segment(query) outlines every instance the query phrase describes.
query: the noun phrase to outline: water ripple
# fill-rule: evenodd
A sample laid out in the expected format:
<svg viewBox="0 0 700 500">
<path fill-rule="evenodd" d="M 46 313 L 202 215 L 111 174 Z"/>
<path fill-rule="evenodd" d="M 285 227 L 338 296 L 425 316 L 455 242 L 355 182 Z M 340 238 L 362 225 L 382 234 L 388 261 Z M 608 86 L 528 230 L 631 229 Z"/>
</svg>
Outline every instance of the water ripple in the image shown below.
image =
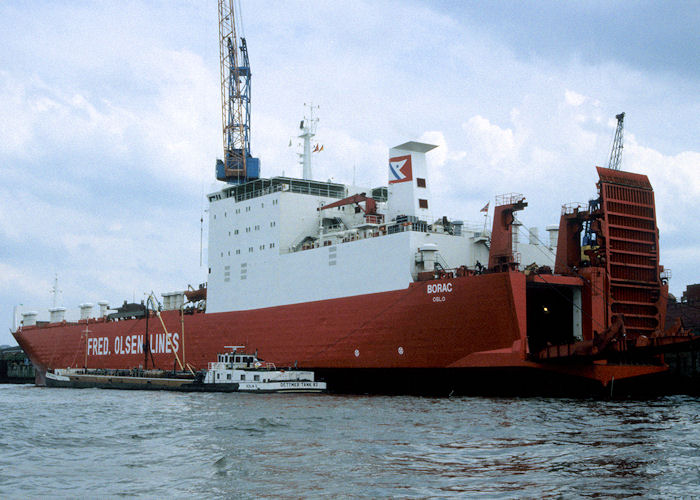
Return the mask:
<svg viewBox="0 0 700 500">
<path fill-rule="evenodd" d="M 31 386 L 0 386 L 0 498 L 52 497 L 67 498 L 90 496 L 160 498 L 347 497 L 458 498 L 665 497 L 700 495 L 700 400 L 681 396 L 642 401 L 606 401 L 538 398 L 437 398 L 343 396 L 147 393 L 120 391 L 40 389 Z"/>
</svg>

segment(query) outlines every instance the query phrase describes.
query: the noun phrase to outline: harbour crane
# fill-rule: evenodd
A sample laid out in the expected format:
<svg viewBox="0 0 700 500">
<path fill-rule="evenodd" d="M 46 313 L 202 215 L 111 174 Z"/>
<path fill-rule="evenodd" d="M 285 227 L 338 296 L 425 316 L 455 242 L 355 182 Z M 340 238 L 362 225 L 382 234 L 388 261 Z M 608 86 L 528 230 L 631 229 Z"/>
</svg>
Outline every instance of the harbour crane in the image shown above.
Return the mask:
<svg viewBox="0 0 700 500">
<path fill-rule="evenodd" d="M 616 115 L 617 122 L 617 126 L 609 161 L 608 168 L 615 170 L 620 170 L 621 157 L 623 146 L 623 122 L 625 114 L 624 112 Z"/>
<path fill-rule="evenodd" d="M 221 85 L 222 121 L 224 159 L 216 161 L 216 175 L 218 180 L 239 184 L 258 178 L 260 170 L 260 161 L 250 154 L 250 122 L 251 76 L 246 40 L 241 36 L 239 47 L 233 0 L 219 0 L 218 6 Z"/>
</svg>

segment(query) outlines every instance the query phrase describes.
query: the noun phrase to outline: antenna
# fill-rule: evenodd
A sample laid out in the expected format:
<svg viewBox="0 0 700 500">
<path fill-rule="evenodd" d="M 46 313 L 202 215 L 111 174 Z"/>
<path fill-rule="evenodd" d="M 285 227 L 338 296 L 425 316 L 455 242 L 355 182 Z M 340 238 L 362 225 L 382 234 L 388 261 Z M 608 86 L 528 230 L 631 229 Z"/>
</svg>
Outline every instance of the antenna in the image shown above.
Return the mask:
<svg viewBox="0 0 700 500">
<path fill-rule="evenodd" d="M 312 180 L 311 158 L 311 138 L 315 137 L 317 122 L 318 124 L 319 119 L 314 117 L 314 109 L 319 110 L 319 105 L 315 106 L 311 103 L 305 103 L 305 106 L 308 107 L 309 115 L 304 117 L 300 124 L 300 134 L 298 137 L 304 140 L 304 146 L 303 153 L 299 154 L 301 163 L 303 168 L 303 179 L 308 180 Z"/>
<path fill-rule="evenodd" d="M 57 308 L 57 303 L 58 295 L 63 292 L 58 287 L 58 279 L 57 272 L 55 275 L 54 284 L 51 290 L 49 291 L 52 293 L 53 297 L 53 308 Z"/>
<path fill-rule="evenodd" d="M 203 213 L 200 217 L 200 267 L 202 267 L 202 263 L 203 245 Z"/>
<path fill-rule="evenodd" d="M 616 115 L 617 122 L 617 126 L 610 156 L 608 167 L 613 170 L 620 170 L 621 157 L 623 146 L 623 122 L 625 114 L 624 112 Z"/>
<path fill-rule="evenodd" d="M 200 213 L 200 268 L 202 267 L 203 261 L 203 218 L 205 211 L 206 213 L 204 201 L 205 200 L 204 185 L 202 184 L 201 202 Z"/>
</svg>

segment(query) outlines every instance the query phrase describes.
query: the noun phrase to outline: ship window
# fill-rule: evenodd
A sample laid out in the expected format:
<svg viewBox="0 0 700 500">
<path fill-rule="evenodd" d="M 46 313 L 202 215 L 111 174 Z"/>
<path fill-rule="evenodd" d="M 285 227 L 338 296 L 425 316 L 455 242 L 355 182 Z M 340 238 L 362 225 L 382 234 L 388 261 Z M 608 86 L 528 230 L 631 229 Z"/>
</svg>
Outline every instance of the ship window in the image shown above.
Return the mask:
<svg viewBox="0 0 700 500">
<path fill-rule="evenodd" d="M 235 235 L 239 234 L 239 230 L 237 229 L 235 229 L 234 232 Z"/>
<path fill-rule="evenodd" d="M 239 255 L 240 253 L 240 249 L 237 249 L 236 251 L 236 255 Z"/>
<path fill-rule="evenodd" d="M 247 206 L 246 208 L 246 212 L 249 212 L 250 210 L 250 206 Z"/>
<path fill-rule="evenodd" d="M 227 213 L 225 210 L 224 215 L 226 217 L 227 217 Z"/>
<path fill-rule="evenodd" d="M 211 267 L 208 268 L 208 273 L 211 274 Z"/>
<path fill-rule="evenodd" d="M 231 373 L 227 374 L 227 379 L 230 380 L 231 380 L 232 375 L 230 374 Z"/>
<path fill-rule="evenodd" d="M 228 256 L 230 256 L 231 255 L 229 250 L 228 252 Z"/>
<path fill-rule="evenodd" d="M 236 214 L 240 214 L 240 209 L 236 209 Z"/>
<path fill-rule="evenodd" d="M 356 206 L 355 209 L 355 213 L 360 213 L 361 209 L 359 206 Z"/>
<path fill-rule="evenodd" d="M 248 253 L 252 253 L 253 251 L 253 247 L 249 247 L 248 251 L 250 252 Z"/>
<path fill-rule="evenodd" d="M 426 209 L 428 208 L 428 201 L 424 199 L 419 199 L 419 208 Z"/>
<path fill-rule="evenodd" d="M 426 180 L 423 178 L 418 178 L 416 179 L 417 187 L 425 188 L 426 186 Z"/>
<path fill-rule="evenodd" d="M 264 208 L 264 203 L 261 203 L 261 208 Z"/>
<path fill-rule="evenodd" d="M 260 380 L 260 376 L 258 375 L 254 375 L 254 381 L 258 381 Z"/>
<path fill-rule="evenodd" d="M 240 362 L 240 357 L 238 356 L 235 357 L 235 362 Z"/>
<path fill-rule="evenodd" d="M 220 375 L 221 374 L 217 373 L 217 379 L 220 379 Z"/>
</svg>

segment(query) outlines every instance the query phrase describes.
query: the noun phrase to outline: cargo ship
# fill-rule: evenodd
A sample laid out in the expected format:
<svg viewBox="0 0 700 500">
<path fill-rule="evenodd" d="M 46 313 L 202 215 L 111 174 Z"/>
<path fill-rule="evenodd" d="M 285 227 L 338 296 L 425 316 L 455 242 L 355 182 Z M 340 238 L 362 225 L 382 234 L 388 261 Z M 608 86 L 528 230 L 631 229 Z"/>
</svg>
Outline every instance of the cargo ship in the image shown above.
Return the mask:
<svg viewBox="0 0 700 500">
<path fill-rule="evenodd" d="M 549 237 L 542 241 L 534 228 L 522 239 L 517 214 L 528 206 L 524 196 L 515 193 L 495 198 L 491 228 L 434 212 L 427 155 L 435 146 L 413 140 L 388 150 L 386 186 L 359 186 L 313 180 L 310 162 L 315 120 L 311 115 L 301 122 L 299 137 L 304 140 L 303 177 L 260 177 L 260 160 L 251 156 L 249 144 L 250 70 L 245 40 L 236 48 L 235 22 L 221 0 L 219 6 L 222 75 L 224 158 L 215 165 L 220 187 L 208 195 L 209 230 L 207 283 L 162 295 L 162 303 L 125 304 L 112 313 L 105 301 L 94 314 L 90 303 L 82 304 L 80 320 L 66 321 L 64 308 L 52 308 L 50 321 L 39 322 L 35 311 L 27 311 L 13 334 L 35 366 L 39 385 L 47 370 L 69 368 L 116 369 L 180 367 L 201 370 L 227 345 L 246 345 L 276 365 L 311 370 L 324 379 L 332 392 L 511 394 L 620 390 L 624 387 L 645 388 L 669 375 L 664 352 L 688 348 L 696 340 L 679 324 L 664 326 L 668 276 L 660 262 L 654 192 L 647 176 L 597 166 L 597 194 L 590 203 L 563 205 L 558 225 L 547 227 Z"/>
<path fill-rule="evenodd" d="M 425 155 L 433 146 L 411 141 L 389 151 L 389 186 L 363 190 L 340 184 L 282 177 L 226 185 L 210 195 L 208 282 L 200 288 L 164 294 L 161 305 L 126 304 L 110 315 L 105 303 L 94 316 L 84 303 L 82 320 L 66 322 L 61 308 L 53 308 L 51 322 L 36 322 L 36 312 L 26 312 L 14 335 L 40 375 L 48 369 L 84 367 L 114 369 L 169 367 L 179 363 L 201 370 L 225 345 L 247 345 L 275 364 L 311 369 L 326 380 L 331 391 L 367 391 L 444 390 L 468 393 L 534 384 L 530 389 L 583 383 L 601 387 L 667 371 L 662 350 L 690 340 L 679 325 L 664 330 L 667 283 L 660 263 L 653 190 L 645 175 L 597 167 L 599 196 L 587 206 L 564 205 L 557 230 L 550 228 L 550 245 L 536 237 L 522 243 L 515 237 L 516 213 L 528 205 L 521 195 L 498 197 L 490 231 L 446 217 L 431 218 L 430 182 Z M 522 254 L 554 252 L 553 264 L 521 265 Z M 158 307 L 162 323 L 153 318 Z"/>
</svg>

